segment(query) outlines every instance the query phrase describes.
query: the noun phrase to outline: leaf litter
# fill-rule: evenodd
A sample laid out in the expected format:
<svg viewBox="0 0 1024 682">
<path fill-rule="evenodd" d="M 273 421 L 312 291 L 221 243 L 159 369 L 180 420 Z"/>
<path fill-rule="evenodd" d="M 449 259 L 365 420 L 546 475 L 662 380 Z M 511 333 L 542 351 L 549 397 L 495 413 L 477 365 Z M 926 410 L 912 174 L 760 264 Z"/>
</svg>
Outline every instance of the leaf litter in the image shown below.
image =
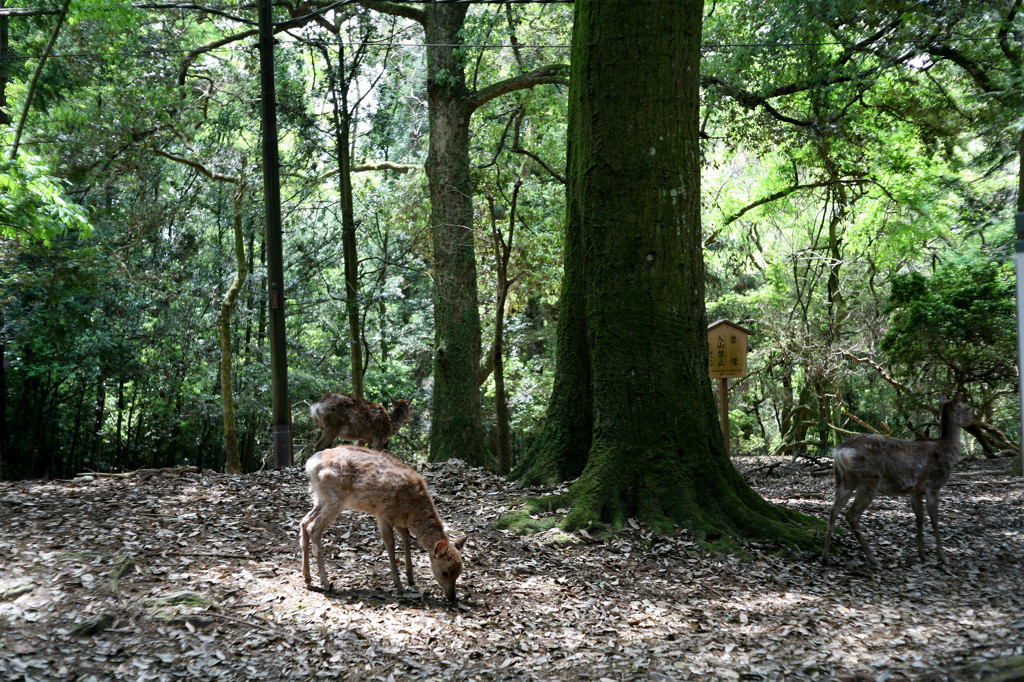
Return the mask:
<svg viewBox="0 0 1024 682">
<path fill-rule="evenodd" d="M 917 562 L 913 517 L 905 498 L 878 498 L 862 522 L 883 568 L 871 571 L 848 533 L 838 537 L 840 553 L 828 569 L 812 554 L 776 556 L 778 547 L 747 545 L 745 558 L 708 553 L 686 532 L 655 536 L 634 518 L 607 539 L 557 529 L 522 537 L 490 527 L 499 514 L 519 507 L 522 498 L 557 491 L 516 488 L 496 475 L 455 462 L 420 467 L 451 535 L 471 534 L 457 605 L 442 600 L 421 549 L 413 551 L 418 590 L 392 591 L 387 559 L 372 516 L 346 511 L 326 533 L 324 545 L 334 593 L 310 589 L 301 581 L 297 525 L 309 508 L 308 487 L 301 467 L 240 476 L 184 471 L 171 475 L 0 483 L 0 678 L 19 680 L 286 680 L 290 679 L 417 680 L 909 680 L 970 680 L 991 678 L 998 662 L 1024 653 L 1024 482 L 1007 474 L 1008 460 L 963 461 L 941 496 L 941 521 L 951 564 L 947 571 L 935 562 L 932 538 L 927 563 Z M 771 467 L 751 484 L 768 500 L 825 519 L 832 501 L 832 477 L 797 462 Z M 735 460 L 740 471 L 765 472 L 764 459 Z"/>
</svg>

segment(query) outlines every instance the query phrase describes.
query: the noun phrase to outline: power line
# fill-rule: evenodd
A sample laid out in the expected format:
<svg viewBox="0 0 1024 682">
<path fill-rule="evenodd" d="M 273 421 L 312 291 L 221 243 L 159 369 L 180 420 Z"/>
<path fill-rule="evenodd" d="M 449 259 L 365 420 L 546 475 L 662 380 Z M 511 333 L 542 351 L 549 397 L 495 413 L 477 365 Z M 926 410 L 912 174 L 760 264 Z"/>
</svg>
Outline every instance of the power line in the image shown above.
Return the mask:
<svg viewBox="0 0 1024 682">
<path fill-rule="evenodd" d="M 429 5 L 454 4 L 573 4 L 574 0 L 346 0 L 336 4 L 352 4 L 358 1 L 365 3 L 387 2 L 391 4 L 418 4 Z M 59 13 L 59 9 L 33 8 L 3 7 L 0 11 L 0 17 L 7 16 L 31 16 L 53 14 Z M 222 13 L 218 10 L 197 5 L 185 4 L 176 5 L 172 4 L 167 5 L 150 3 L 139 3 L 132 6 L 142 9 L 171 9 L 192 10 Z"/>
<path fill-rule="evenodd" d="M 443 47 L 468 50 L 477 49 L 570 49 L 572 44 L 519 44 L 515 45 L 498 43 L 460 44 L 409 42 L 326 41 L 330 44 L 349 47 L 408 48 L 420 48 Z M 79 59 L 110 57 L 148 57 L 191 53 L 199 48 L 153 48 L 135 52 L 82 52 L 50 54 L 49 59 Z M 765 43 L 706 43 L 701 46 L 702 51 L 727 50 L 742 48 L 782 48 L 844 46 L 856 45 L 856 42 L 828 41 L 824 42 Z M 998 36 L 984 37 L 968 37 L 941 39 L 908 39 L 893 42 L 920 46 L 938 43 L 951 44 L 999 40 Z M 255 45 L 230 45 L 214 48 L 209 52 L 237 52 L 255 49 Z M 476 3 L 521 2 L 565 2 L 569 0 L 471 0 Z M 294 42 L 280 42 L 277 47 L 284 49 L 304 48 L 306 43 Z M 0 59 L 8 61 L 17 61 L 35 59 L 33 55 L 8 55 Z M 437 0 L 437 2 L 455 2 L 456 0 Z M 428 0 L 415 0 L 422 3 Z M 465 3 L 470 0 L 458 0 Z"/>
<path fill-rule="evenodd" d="M 567 49 L 572 46 L 568 44 L 519 44 L 515 45 L 491 44 L 445 44 L 431 43 L 331 41 L 331 45 L 341 44 L 347 47 L 369 47 L 390 48 L 399 47 L 416 48 L 447 47 L 463 49 L 511 49 L 515 48 L 560 49 Z M 136 52 L 81 52 L 50 54 L 48 59 L 79 59 L 113 57 L 151 57 L 193 53 L 197 48 L 184 49 L 154 48 Z M 221 46 L 208 51 L 210 52 L 243 52 L 255 49 L 255 45 Z M 37 57 L 26 55 L 10 55 L 0 58 L 9 61 L 33 60 Z M 280 43 L 276 46 L 283 49 L 305 48 L 306 43 Z"/>
</svg>

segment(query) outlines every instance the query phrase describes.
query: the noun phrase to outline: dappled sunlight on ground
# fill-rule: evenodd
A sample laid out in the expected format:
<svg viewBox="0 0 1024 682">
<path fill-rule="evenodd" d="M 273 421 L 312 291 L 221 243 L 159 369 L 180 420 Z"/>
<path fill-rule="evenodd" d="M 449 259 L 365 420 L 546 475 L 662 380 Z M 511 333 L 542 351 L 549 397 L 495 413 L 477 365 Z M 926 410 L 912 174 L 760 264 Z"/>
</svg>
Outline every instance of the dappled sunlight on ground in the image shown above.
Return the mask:
<svg viewBox="0 0 1024 682">
<path fill-rule="evenodd" d="M 941 503 L 950 570 L 938 566 L 929 534 L 927 563 L 917 562 L 912 514 L 906 499 L 879 498 L 864 516 L 864 528 L 883 568 L 870 571 L 853 539 L 843 532 L 833 567 L 823 568 L 815 555 L 773 557 L 774 548 L 751 546 L 749 560 L 707 554 L 686 532 L 661 537 L 631 526 L 608 542 L 554 530 L 524 538 L 490 528 L 494 518 L 534 491 L 510 489 L 502 479 L 455 462 L 422 470 L 452 535 L 471 534 L 457 605 L 442 599 L 423 550 L 413 548 L 417 589 L 394 593 L 384 548 L 372 517 L 347 511 L 327 532 L 323 546 L 334 592 L 311 589 L 301 578 L 297 523 L 309 508 L 308 487 L 300 468 L 236 477 L 207 473 L 133 479 L 0 483 L 0 556 L 0 677 L 16 679 L 283 679 L 322 676 L 346 679 L 789 679 L 978 679 L 975 662 L 1024 652 L 1024 510 L 1021 480 L 1007 477 L 1008 459 L 958 467 Z M 796 464 L 783 465 L 754 485 L 766 498 L 823 518 L 831 503 L 831 478 Z"/>
</svg>

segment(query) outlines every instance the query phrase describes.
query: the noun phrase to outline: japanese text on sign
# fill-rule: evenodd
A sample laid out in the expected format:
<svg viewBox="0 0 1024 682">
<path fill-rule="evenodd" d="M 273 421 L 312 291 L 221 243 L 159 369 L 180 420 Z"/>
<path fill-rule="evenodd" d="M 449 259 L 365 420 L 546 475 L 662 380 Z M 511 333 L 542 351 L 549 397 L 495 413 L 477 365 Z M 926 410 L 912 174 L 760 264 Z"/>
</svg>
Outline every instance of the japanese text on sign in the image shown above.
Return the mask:
<svg viewBox="0 0 1024 682">
<path fill-rule="evenodd" d="M 709 326 L 708 332 L 709 354 L 709 374 L 711 378 L 737 378 L 746 376 L 747 330 L 724 320 Z"/>
</svg>

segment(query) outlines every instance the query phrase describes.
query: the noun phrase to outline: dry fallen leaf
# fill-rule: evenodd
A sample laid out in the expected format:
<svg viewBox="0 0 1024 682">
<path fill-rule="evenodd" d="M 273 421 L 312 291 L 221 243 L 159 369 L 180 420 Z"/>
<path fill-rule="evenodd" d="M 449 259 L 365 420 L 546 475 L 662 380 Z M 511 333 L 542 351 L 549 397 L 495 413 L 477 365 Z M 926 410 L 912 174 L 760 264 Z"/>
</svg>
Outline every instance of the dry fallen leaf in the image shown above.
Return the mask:
<svg viewBox="0 0 1024 682">
<path fill-rule="evenodd" d="M 687 533 L 658 537 L 631 517 L 624 530 L 605 543 L 586 531 L 571 535 L 553 531 L 525 538 L 490 529 L 495 517 L 537 491 L 513 488 L 501 478 L 458 462 L 420 467 L 452 535 L 470 534 L 458 606 L 441 600 L 422 551 L 412 553 L 419 591 L 394 594 L 383 546 L 372 517 L 347 511 L 327 532 L 323 548 L 336 592 L 311 591 L 300 578 L 297 523 L 309 508 L 308 487 L 300 468 L 239 476 L 199 473 L 67 482 L 0 482 L 0 678 L 166 680 L 336 678 L 351 679 L 741 679 L 832 680 L 981 679 L 984 674 L 970 663 L 1024 654 L 1024 501 L 1019 480 L 1007 476 L 1008 459 L 967 463 L 958 469 L 940 504 L 951 569 L 916 562 L 913 516 L 905 499 L 880 498 L 862 521 L 884 570 L 870 571 L 848 534 L 839 538 L 840 557 L 827 570 L 812 556 L 778 559 L 775 547 L 748 546 L 750 561 L 709 554 Z M 832 499 L 831 478 L 790 461 L 739 460 L 740 469 L 762 469 L 754 486 L 767 499 L 824 518 Z"/>
</svg>

